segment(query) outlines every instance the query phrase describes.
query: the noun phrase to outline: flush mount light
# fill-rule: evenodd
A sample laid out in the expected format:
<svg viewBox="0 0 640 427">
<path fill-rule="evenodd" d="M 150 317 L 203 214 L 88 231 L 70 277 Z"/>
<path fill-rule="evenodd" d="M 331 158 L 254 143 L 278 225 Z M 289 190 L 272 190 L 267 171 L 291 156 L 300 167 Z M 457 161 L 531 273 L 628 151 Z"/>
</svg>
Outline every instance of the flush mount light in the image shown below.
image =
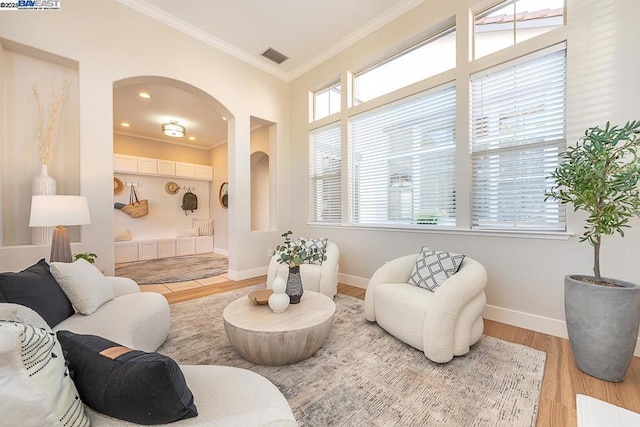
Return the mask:
<svg viewBox="0 0 640 427">
<path fill-rule="evenodd" d="M 174 121 L 170 121 L 172 122 L 162 124 L 162 134 L 172 137 L 184 137 L 186 130 L 184 126 L 180 125 Z"/>
<path fill-rule="evenodd" d="M 146 99 L 150 99 L 151 97 L 151 95 L 149 93 L 145 92 L 141 92 L 137 95 L 139 95 L 139 97 Z"/>
</svg>

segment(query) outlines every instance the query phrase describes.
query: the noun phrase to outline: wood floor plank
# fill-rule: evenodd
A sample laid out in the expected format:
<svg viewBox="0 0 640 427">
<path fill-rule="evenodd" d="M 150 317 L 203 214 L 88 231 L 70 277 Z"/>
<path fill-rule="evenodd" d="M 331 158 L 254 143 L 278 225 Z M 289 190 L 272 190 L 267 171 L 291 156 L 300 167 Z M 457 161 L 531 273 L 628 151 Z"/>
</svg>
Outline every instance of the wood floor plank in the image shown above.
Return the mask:
<svg viewBox="0 0 640 427">
<path fill-rule="evenodd" d="M 585 394 L 611 403 L 618 406 L 640 413 L 640 359 L 634 357 L 630 368 L 623 382 L 615 383 L 599 380 L 580 371 L 575 364 L 568 340 L 485 319 L 485 334 L 507 341 L 531 347 L 546 352 L 547 356 L 539 406 L 537 427 L 573 427 L 577 426 L 576 409 L 576 394 Z M 265 276 L 241 281 L 229 281 L 207 286 L 164 294 L 170 304 L 186 301 L 217 293 L 225 292 L 263 283 Z M 344 284 L 338 284 L 339 293 L 360 299 L 364 299 L 367 290 Z"/>
</svg>

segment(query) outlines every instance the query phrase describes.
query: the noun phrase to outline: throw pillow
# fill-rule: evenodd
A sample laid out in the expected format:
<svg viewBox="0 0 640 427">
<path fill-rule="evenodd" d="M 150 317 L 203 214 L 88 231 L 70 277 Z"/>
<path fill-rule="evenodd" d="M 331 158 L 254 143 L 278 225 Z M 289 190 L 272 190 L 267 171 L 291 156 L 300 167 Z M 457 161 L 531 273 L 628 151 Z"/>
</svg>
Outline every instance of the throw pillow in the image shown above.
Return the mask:
<svg viewBox="0 0 640 427">
<path fill-rule="evenodd" d="M 123 241 L 130 241 L 133 239 L 133 235 L 131 231 L 128 229 L 124 229 L 126 230 L 116 231 L 114 235 L 114 241 L 118 242 Z"/>
<path fill-rule="evenodd" d="M 94 313 L 102 304 L 113 299 L 115 295 L 112 287 L 105 279 L 103 275 L 95 266 L 84 259 L 79 259 L 72 263 L 54 262 L 50 265 L 52 274 L 71 302 L 78 312 L 87 315 Z"/>
<path fill-rule="evenodd" d="M 295 243 L 298 244 L 302 241 L 304 241 L 304 247 L 308 249 L 314 248 L 318 249 L 319 259 L 314 261 L 309 261 L 310 264 L 322 264 L 324 257 L 326 253 L 326 247 L 328 242 L 328 238 L 311 238 L 309 239 L 305 238 L 301 238 Z"/>
<path fill-rule="evenodd" d="M 5 302 L 13 303 L 27 306 L 36 312 L 46 321 L 49 326 L 53 327 L 74 314 L 72 304 L 52 275 L 49 266 L 43 258 L 39 262 L 18 273 L 0 273 L 0 291 Z"/>
<path fill-rule="evenodd" d="M 92 335 L 81 335 L 66 331 L 58 331 L 58 335 L 74 381 L 85 404 L 98 411 L 113 417 L 140 424 L 162 424 L 197 416 L 197 411 L 192 394 L 177 363 L 168 357 L 157 353 L 149 353 L 130 349 L 98 336 Z"/>
<path fill-rule="evenodd" d="M 449 278 L 457 272 L 463 261 L 466 255 L 442 251 L 431 250 L 427 247 L 423 247 L 417 258 L 416 263 L 409 278 L 409 284 L 415 285 L 429 290 L 433 292 Z"/>
<path fill-rule="evenodd" d="M 197 228 L 200 236 L 209 236 L 214 234 L 213 223 L 213 219 L 203 219 L 205 220 L 193 218 L 192 221 L 192 227 Z"/>
<path fill-rule="evenodd" d="M 2 416 L 0 424 L 10 426 L 62 426 L 73 427 L 88 426 L 89 422 L 75 386 L 68 373 L 60 344 L 53 333 L 24 323 L 0 321 L 0 368 L 3 374 L 0 389 L 0 412 Z"/>
</svg>

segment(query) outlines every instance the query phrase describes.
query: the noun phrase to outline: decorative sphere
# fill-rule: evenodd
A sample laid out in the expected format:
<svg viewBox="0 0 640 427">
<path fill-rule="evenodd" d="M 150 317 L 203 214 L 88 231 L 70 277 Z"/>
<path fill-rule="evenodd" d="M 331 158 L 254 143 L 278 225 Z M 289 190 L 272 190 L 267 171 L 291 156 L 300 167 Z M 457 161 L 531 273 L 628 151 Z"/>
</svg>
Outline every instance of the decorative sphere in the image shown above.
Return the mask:
<svg viewBox="0 0 640 427">
<path fill-rule="evenodd" d="M 273 281 L 271 286 L 274 293 L 275 294 L 281 294 L 285 292 L 286 290 L 286 284 L 285 280 L 281 277 L 277 276 Z"/>
</svg>

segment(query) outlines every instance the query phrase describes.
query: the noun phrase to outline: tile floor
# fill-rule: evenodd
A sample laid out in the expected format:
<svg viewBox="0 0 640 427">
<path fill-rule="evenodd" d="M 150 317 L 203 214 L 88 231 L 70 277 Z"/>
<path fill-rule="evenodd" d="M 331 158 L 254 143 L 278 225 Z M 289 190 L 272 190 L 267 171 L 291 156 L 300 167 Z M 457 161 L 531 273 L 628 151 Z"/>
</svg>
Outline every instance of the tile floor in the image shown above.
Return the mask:
<svg viewBox="0 0 640 427">
<path fill-rule="evenodd" d="M 169 294 L 173 292 L 202 287 L 218 284 L 229 280 L 227 273 L 221 275 L 200 279 L 188 281 L 162 284 L 152 284 L 140 285 L 141 290 L 144 291 L 155 292 L 163 294 Z"/>
</svg>

